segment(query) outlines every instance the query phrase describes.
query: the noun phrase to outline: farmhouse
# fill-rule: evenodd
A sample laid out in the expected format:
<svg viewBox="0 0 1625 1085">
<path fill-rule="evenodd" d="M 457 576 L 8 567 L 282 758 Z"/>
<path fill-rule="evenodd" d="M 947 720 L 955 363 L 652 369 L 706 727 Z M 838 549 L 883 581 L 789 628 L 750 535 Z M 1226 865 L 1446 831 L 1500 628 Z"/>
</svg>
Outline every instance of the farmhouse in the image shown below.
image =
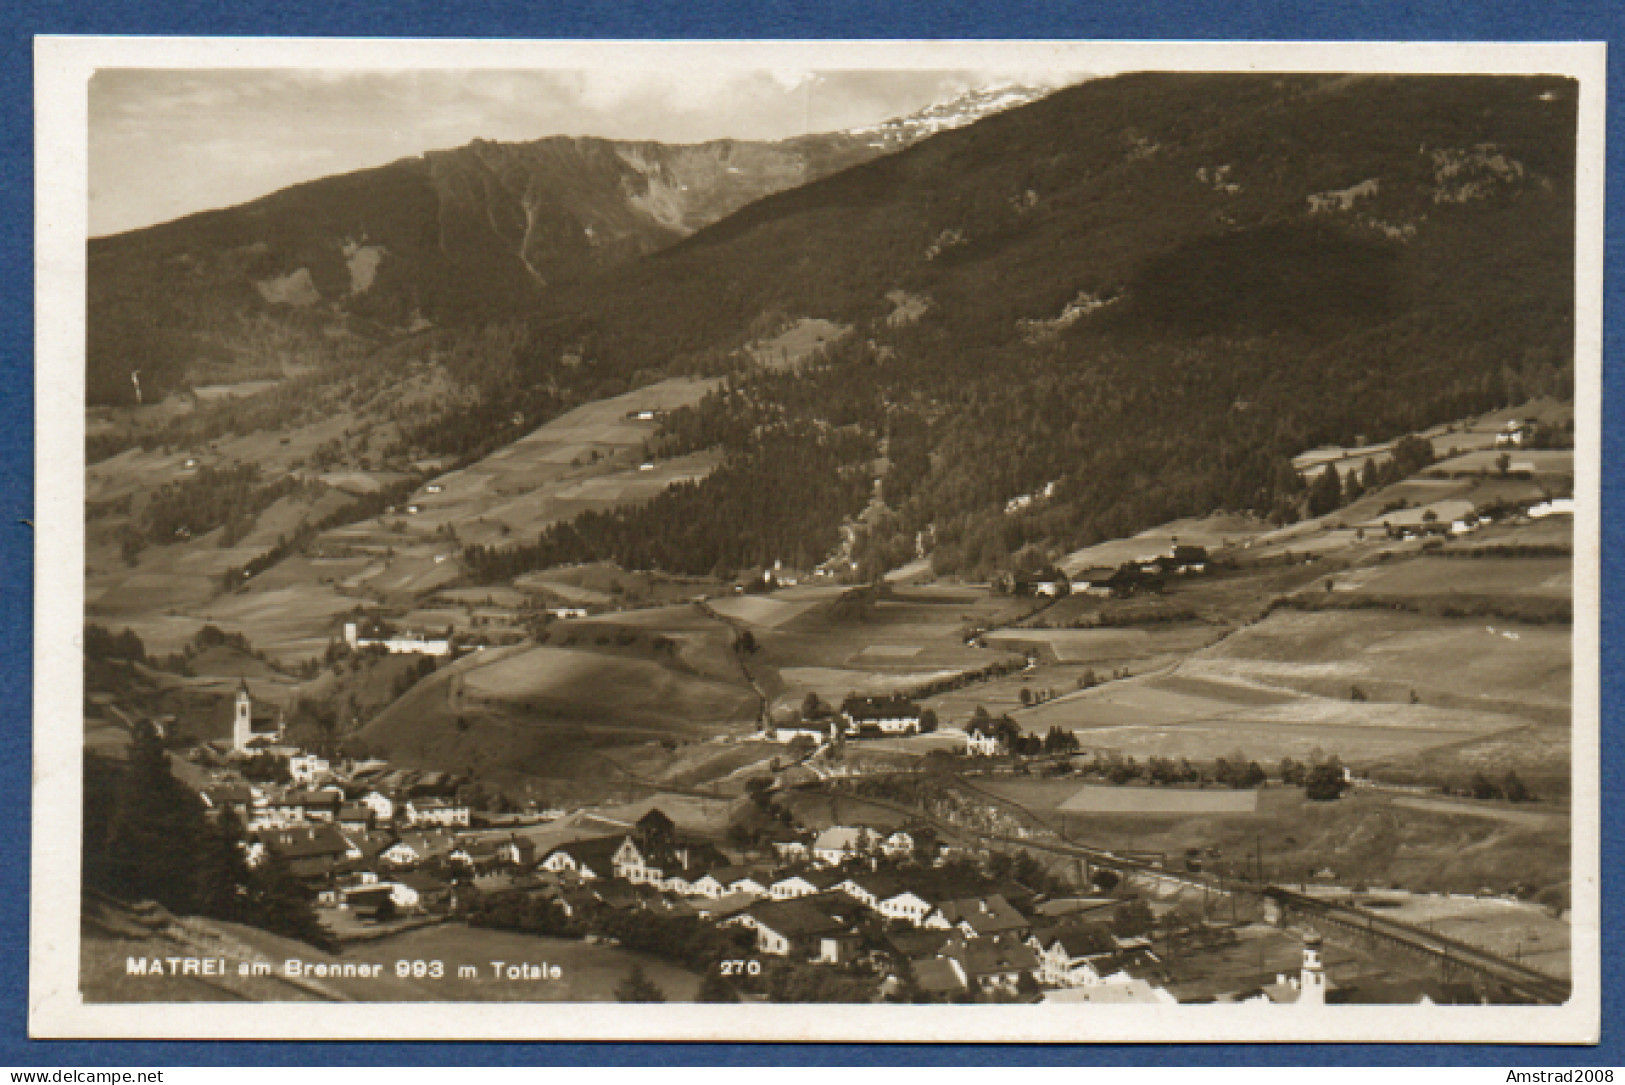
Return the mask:
<svg viewBox="0 0 1625 1085">
<path fill-rule="evenodd" d="M 439 857 L 449 857 L 457 845 L 454 837 L 448 832 L 442 830 L 434 832 L 415 832 L 406 834 L 379 854 L 385 863 L 400 867 L 413 867 Z"/>
<path fill-rule="evenodd" d="M 922 925 L 933 910 L 931 903 L 910 890 L 906 889 L 893 895 L 878 898 L 874 909 L 888 919 L 904 921 L 916 926 Z"/>
<path fill-rule="evenodd" d="M 1536 423 L 1536 419 L 1514 419 L 1508 421 L 1494 439 L 1494 448 L 1514 447 L 1521 447 L 1533 436 Z"/>
<path fill-rule="evenodd" d="M 972 756 L 999 756 L 1004 752 L 1002 739 L 990 731 L 965 730 L 964 735 L 966 743 L 966 754 Z"/>
<path fill-rule="evenodd" d="M 317 879 L 331 876 L 350 855 L 353 847 L 335 827 L 322 825 L 309 827 L 269 830 L 254 834 L 253 841 L 261 846 L 259 854 L 269 854 L 284 862 L 295 876 L 302 879 Z"/>
<path fill-rule="evenodd" d="M 470 823 L 470 811 L 468 805 L 431 797 L 411 800 L 405 805 L 405 812 L 409 823 L 414 826 L 429 825 L 444 827 L 468 827 Z"/>
<path fill-rule="evenodd" d="M 834 871 L 822 870 L 812 870 L 787 874 L 772 882 L 768 888 L 768 895 L 775 900 L 785 900 L 814 895 L 832 889 L 842 881 L 843 877 Z"/>
<path fill-rule="evenodd" d="M 199 793 L 206 806 L 212 811 L 229 810 L 241 821 L 245 823 L 253 820 L 252 813 L 254 807 L 264 802 L 263 796 L 247 785 L 236 784 L 234 785 L 218 785 L 204 789 Z"/>
<path fill-rule="evenodd" d="M 811 846 L 811 854 L 815 861 L 827 866 L 837 866 L 849 859 L 873 851 L 878 844 L 879 836 L 874 830 L 864 826 L 854 827 L 832 827 L 821 832 Z"/>
<path fill-rule="evenodd" d="M 961 899 L 943 902 L 926 921 L 927 925 L 957 929 L 964 937 L 973 939 L 1006 935 L 1027 936 L 1031 923 L 1001 895 L 993 894 L 986 897 Z"/>
<path fill-rule="evenodd" d="M 822 743 L 831 738 L 835 725 L 833 720 L 826 723 L 820 723 L 816 721 L 799 721 L 792 723 L 776 725 L 770 733 L 771 740 L 780 743 L 789 743 L 804 736 L 816 743 Z"/>
<path fill-rule="evenodd" d="M 558 874 L 569 873 L 582 880 L 598 880 L 616 877 L 615 858 L 621 848 L 624 838 L 617 836 L 606 836 L 577 841 L 555 847 L 546 853 L 538 864 L 539 869 Z"/>
<path fill-rule="evenodd" d="M 1097 966 L 1110 959 L 1116 949 L 1108 931 L 1099 925 L 1080 925 L 1029 935 L 1028 944 L 1034 951 L 1039 962 L 1038 979 L 1048 986 L 1080 986 L 1098 984 L 1102 978 Z"/>
<path fill-rule="evenodd" d="M 367 808 L 378 822 L 386 823 L 394 821 L 396 807 L 393 799 L 379 791 L 374 790 L 366 793 L 359 799 L 359 804 Z"/>
<path fill-rule="evenodd" d="M 846 894 L 872 910 L 878 910 L 878 901 L 900 895 L 905 890 L 902 882 L 894 875 L 883 873 L 863 873 L 852 875 L 834 886 L 835 890 Z"/>
<path fill-rule="evenodd" d="M 1108 597 L 1112 595 L 1117 584 L 1118 570 L 1109 566 L 1096 566 L 1081 570 L 1071 578 L 1071 589 L 1072 593 L 1100 597 Z"/>
<path fill-rule="evenodd" d="M 770 895 L 767 887 L 768 877 L 751 868 L 740 866 L 712 867 L 700 878 L 692 882 L 689 890 L 690 894 L 718 900 L 727 895 L 743 894 L 752 898 Z"/>
<path fill-rule="evenodd" d="M 1031 949 L 1013 937 L 1003 936 L 996 938 L 954 938 L 944 945 L 940 955 L 957 961 L 971 988 L 979 994 L 1015 995 L 1034 983 L 1039 961 Z"/>
<path fill-rule="evenodd" d="M 923 994 L 934 999 L 945 999 L 960 995 L 969 988 L 969 980 L 959 962 L 953 958 L 934 957 L 912 961 L 910 965 L 915 987 Z"/>
<path fill-rule="evenodd" d="M 848 736 L 877 731 L 884 734 L 914 734 L 920 731 L 921 709 L 907 698 L 894 696 L 880 697 L 868 697 L 848 696 L 840 709 Z"/>
<path fill-rule="evenodd" d="M 303 753 L 288 758 L 288 769 L 292 784 L 308 788 L 314 788 L 331 776 L 331 766 L 327 760 L 316 755 Z"/>
<path fill-rule="evenodd" d="M 1542 519 L 1549 516 L 1558 515 L 1574 516 L 1574 498 L 1556 498 L 1531 505 L 1527 511 L 1527 515 L 1532 519 Z"/>
<path fill-rule="evenodd" d="M 1207 549 L 1201 546 L 1175 544 L 1170 553 L 1172 571 L 1179 574 L 1204 572 L 1210 560 Z"/>
<path fill-rule="evenodd" d="M 344 624 L 344 634 L 346 642 L 353 650 L 373 646 L 382 646 L 392 654 L 421 654 L 435 656 L 443 656 L 451 653 L 449 637 L 429 638 L 417 633 L 407 633 L 379 638 L 361 635 L 358 623 L 351 621 Z"/>
<path fill-rule="evenodd" d="M 284 792 L 278 797 L 270 799 L 255 812 L 255 819 L 271 823 L 292 825 L 308 822 L 335 822 L 343 803 L 342 793 L 325 790 L 319 791 L 289 790 Z"/>
<path fill-rule="evenodd" d="M 850 960 L 857 946 L 859 936 L 842 922 L 839 913 L 813 897 L 793 900 L 758 902 L 727 922 L 747 927 L 756 933 L 758 952 L 776 956 L 792 956 L 821 963 L 840 964 Z"/>
</svg>

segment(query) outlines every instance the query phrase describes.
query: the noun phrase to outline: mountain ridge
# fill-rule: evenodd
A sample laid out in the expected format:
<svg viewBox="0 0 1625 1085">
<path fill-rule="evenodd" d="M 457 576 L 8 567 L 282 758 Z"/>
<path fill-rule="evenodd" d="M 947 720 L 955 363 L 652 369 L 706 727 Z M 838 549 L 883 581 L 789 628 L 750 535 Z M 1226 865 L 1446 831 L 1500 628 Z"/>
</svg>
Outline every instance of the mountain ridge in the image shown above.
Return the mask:
<svg viewBox="0 0 1625 1085">
<path fill-rule="evenodd" d="M 148 396 L 183 387 L 195 359 L 226 363 L 245 356 L 263 356 L 251 327 L 269 320 L 310 330 L 312 324 L 377 337 L 522 313 L 543 292 L 651 254 L 767 194 L 794 187 L 924 138 L 948 123 L 964 124 L 1041 92 L 970 98 L 956 114 L 942 116 L 951 103 L 933 103 L 930 123 L 912 128 L 907 117 L 891 122 L 885 139 L 838 131 L 767 141 L 720 139 L 688 144 L 561 135 L 514 143 L 479 139 L 370 168 L 303 182 L 245 203 L 89 241 L 89 381 L 91 402 L 127 402 L 134 395 L 130 371 L 140 371 Z"/>
</svg>

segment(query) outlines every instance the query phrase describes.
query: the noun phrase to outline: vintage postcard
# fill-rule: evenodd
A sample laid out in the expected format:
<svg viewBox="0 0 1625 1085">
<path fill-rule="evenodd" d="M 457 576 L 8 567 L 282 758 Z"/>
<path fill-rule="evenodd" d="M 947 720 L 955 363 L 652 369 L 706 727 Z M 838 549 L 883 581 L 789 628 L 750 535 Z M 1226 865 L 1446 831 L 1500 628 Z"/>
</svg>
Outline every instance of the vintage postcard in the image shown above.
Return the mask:
<svg viewBox="0 0 1625 1085">
<path fill-rule="evenodd" d="M 53 38 L 38 41 L 38 540 L 30 1031 L 37 1037 L 656 1039 L 875 1041 L 1597 1041 L 1600 1024 L 1598 834 L 1598 568 L 1604 57 L 1601 45 L 297 41 Z"/>
</svg>

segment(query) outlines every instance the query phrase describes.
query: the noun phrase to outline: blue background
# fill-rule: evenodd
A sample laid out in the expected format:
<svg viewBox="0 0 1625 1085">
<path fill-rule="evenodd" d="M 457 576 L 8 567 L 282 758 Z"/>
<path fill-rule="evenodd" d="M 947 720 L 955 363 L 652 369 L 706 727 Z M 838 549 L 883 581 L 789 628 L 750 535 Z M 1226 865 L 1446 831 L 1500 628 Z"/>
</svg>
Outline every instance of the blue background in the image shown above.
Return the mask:
<svg viewBox="0 0 1625 1085">
<path fill-rule="evenodd" d="M 77 4 L 11 1 L 0 10 L 0 473 L 0 806 L 9 824 L 0 859 L 0 1065 L 49 1067 L 282 1064 L 643 1064 L 1025 1064 L 1548 1065 L 1625 1064 L 1618 1028 L 1622 911 L 1615 861 L 1621 856 L 1618 715 L 1613 699 L 1620 691 L 1619 617 L 1605 605 L 1602 624 L 1604 1033 L 1601 1047 L 1413 1046 L 976 1046 L 457 1044 L 73 1043 L 28 1041 L 26 1024 L 32 657 L 33 502 L 32 35 L 41 34 L 361 36 L 373 37 L 862 38 L 1046 38 L 1283 40 L 1594 41 L 1625 38 L 1625 5 L 1619 0 L 1433 0 L 1351 0 L 1301 5 L 1278 0 L 1154 0 L 1109 4 L 1035 0 L 938 3 L 838 0 L 743 4 L 655 2 L 403 0 L 367 5 L 330 0 L 227 5 L 201 0 L 86 0 Z M 1620 433 L 1611 409 L 1620 392 L 1621 240 L 1617 214 L 1609 214 L 1607 232 L 1602 597 L 1610 602 L 1620 574 Z M 1625 180 L 1625 49 L 1611 51 L 1608 68 L 1608 207 L 1616 211 Z"/>
</svg>

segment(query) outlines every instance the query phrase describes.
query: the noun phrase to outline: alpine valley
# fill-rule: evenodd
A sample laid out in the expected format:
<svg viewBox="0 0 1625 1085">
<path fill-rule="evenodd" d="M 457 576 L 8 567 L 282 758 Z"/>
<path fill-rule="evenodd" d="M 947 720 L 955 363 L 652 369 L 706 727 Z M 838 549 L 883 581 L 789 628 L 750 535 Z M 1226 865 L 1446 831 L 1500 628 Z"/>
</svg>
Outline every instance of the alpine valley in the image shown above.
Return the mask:
<svg viewBox="0 0 1625 1085">
<path fill-rule="evenodd" d="M 87 740 L 104 797 L 140 767 L 141 721 L 158 721 L 177 768 L 205 791 L 229 773 L 238 693 L 275 719 L 276 748 L 429 778 L 478 822 L 525 834 L 593 814 L 637 822 L 652 798 L 743 855 L 788 832 L 854 823 L 1040 860 L 1031 882 L 1060 897 L 1084 843 L 1125 878 L 1131 852 L 1194 877 L 1218 855 L 1269 854 L 1270 879 L 1492 894 L 1562 917 L 1567 897 L 1573 532 L 1576 84 L 1558 77 L 1140 73 L 1093 79 L 1052 92 L 1004 85 L 878 126 L 785 140 L 674 146 L 573 137 L 471 145 L 300 185 L 246 204 L 89 242 L 86 563 Z M 1209 796 L 1215 786 L 1257 797 L 1239 813 L 1164 802 L 1127 817 L 1097 793 Z M 86 847 L 102 856 L 118 803 L 91 798 Z M 1566 944 L 1538 966 L 1566 976 Z"/>
</svg>

